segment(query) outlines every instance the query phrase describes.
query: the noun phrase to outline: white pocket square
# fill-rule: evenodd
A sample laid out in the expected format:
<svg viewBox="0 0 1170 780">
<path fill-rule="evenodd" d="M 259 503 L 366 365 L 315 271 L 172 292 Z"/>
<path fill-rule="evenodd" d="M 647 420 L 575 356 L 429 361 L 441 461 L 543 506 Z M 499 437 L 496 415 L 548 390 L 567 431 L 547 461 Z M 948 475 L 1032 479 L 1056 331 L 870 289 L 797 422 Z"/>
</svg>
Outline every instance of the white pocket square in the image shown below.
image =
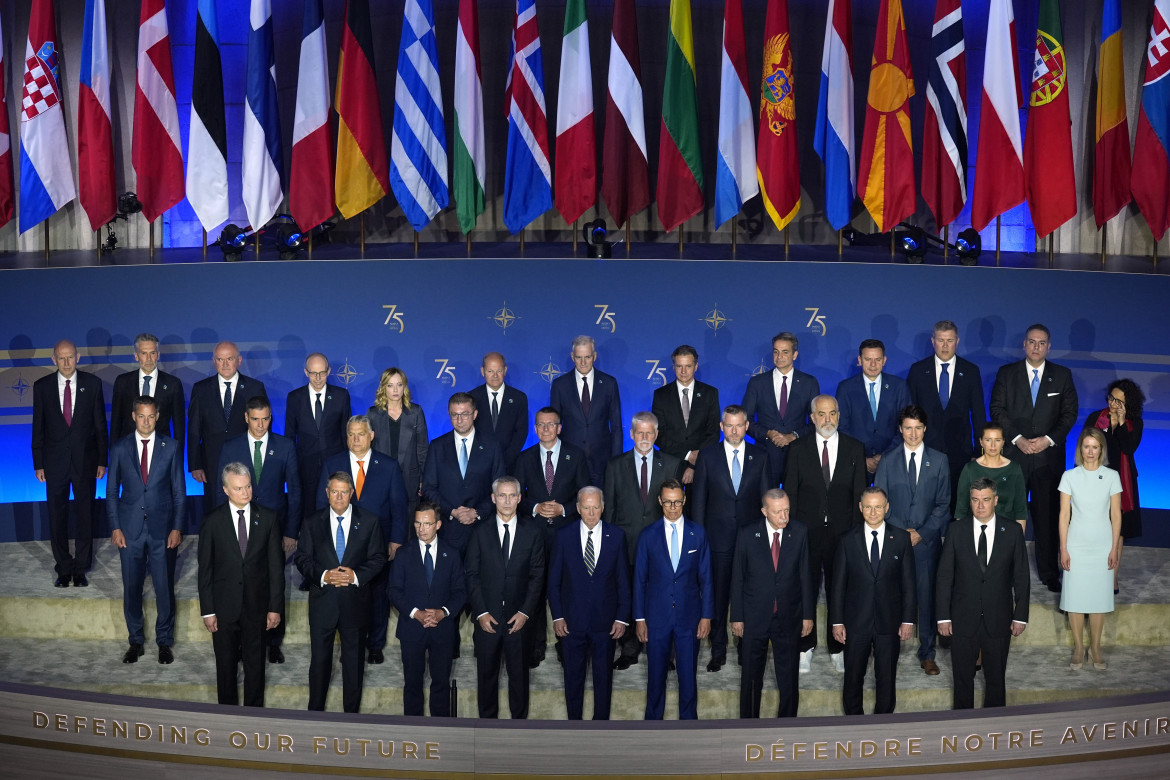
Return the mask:
<svg viewBox="0 0 1170 780">
<path fill-rule="evenodd" d="M 695 550 L 687 550 L 688 554 L 692 554 L 697 552 L 697 549 L 693 549 Z"/>
<path fill-rule="evenodd" d="M 1046 394 L 1049 397 L 1057 396 L 1061 394 L 1057 392 L 1051 392 Z"/>
</svg>

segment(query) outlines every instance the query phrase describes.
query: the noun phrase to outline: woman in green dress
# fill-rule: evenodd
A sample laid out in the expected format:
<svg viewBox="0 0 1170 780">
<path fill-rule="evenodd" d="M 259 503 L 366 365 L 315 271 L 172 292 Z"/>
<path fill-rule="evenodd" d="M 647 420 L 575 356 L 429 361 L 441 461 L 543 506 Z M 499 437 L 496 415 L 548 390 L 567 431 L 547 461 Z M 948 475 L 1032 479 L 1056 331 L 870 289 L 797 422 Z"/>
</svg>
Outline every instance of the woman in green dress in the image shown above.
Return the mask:
<svg viewBox="0 0 1170 780">
<path fill-rule="evenodd" d="M 1025 532 L 1027 513 L 1025 480 L 1020 466 L 1003 456 L 1004 434 L 999 424 L 990 421 L 983 426 L 979 439 L 982 449 L 982 454 L 965 465 L 960 475 L 956 496 L 956 518 L 971 517 L 970 502 L 970 485 L 977 479 L 986 477 L 996 482 L 999 500 L 996 510 L 996 515 L 1017 521 Z"/>
</svg>

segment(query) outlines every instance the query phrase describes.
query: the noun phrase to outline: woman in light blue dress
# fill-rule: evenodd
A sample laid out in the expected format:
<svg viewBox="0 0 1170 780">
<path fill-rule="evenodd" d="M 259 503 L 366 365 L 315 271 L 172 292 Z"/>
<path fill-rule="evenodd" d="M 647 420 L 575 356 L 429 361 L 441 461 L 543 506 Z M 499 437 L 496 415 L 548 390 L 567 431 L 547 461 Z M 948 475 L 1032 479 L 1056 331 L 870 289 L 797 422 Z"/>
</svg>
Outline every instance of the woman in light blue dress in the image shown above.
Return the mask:
<svg viewBox="0 0 1170 780">
<path fill-rule="evenodd" d="M 1078 671 L 1083 664 L 1085 652 L 1083 641 L 1084 615 L 1089 614 L 1091 660 L 1095 669 L 1103 670 L 1107 667 L 1100 651 L 1104 614 L 1114 610 L 1113 575 L 1120 555 L 1121 499 L 1122 488 L 1119 474 L 1107 466 L 1106 443 L 1100 429 L 1083 429 L 1078 441 L 1075 457 L 1076 467 L 1064 473 L 1059 484 L 1060 502 L 1059 530 L 1060 544 L 1060 566 L 1065 570 L 1060 606 L 1068 615 L 1075 644 L 1070 667 Z"/>
</svg>

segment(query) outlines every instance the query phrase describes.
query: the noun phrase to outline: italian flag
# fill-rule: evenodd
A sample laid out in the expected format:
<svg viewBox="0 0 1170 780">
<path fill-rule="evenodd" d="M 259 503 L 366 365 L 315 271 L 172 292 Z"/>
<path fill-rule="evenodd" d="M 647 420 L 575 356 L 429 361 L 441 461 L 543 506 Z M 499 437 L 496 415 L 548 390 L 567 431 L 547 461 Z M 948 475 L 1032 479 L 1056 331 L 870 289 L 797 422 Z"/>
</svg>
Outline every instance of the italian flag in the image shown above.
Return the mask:
<svg viewBox="0 0 1170 780">
<path fill-rule="evenodd" d="M 556 207 L 566 222 L 573 223 L 597 201 L 596 147 L 588 27 L 584 0 L 567 0 L 561 58 L 556 133 L 556 150 L 554 189 Z"/>
<path fill-rule="evenodd" d="M 485 207 L 485 160 L 484 115 L 481 82 L 478 12 L 475 0 L 460 0 L 456 44 L 456 58 L 454 98 L 456 135 L 454 152 L 453 189 L 458 220 L 463 234 L 470 233 Z"/>
</svg>

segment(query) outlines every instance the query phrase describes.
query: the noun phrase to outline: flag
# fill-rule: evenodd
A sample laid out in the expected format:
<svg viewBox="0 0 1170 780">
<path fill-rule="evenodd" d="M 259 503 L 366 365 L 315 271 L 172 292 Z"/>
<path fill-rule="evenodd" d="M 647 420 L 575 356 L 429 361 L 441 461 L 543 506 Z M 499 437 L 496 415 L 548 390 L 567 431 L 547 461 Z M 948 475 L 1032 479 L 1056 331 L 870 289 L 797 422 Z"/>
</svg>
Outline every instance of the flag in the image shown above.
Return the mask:
<svg viewBox="0 0 1170 780">
<path fill-rule="evenodd" d="M 347 219 L 365 210 L 383 198 L 389 190 L 388 170 L 374 62 L 374 52 L 371 35 L 368 0 L 348 0 L 337 75 L 335 104 L 339 119 L 337 147 L 336 190 L 337 206 L 342 216 Z"/>
<path fill-rule="evenodd" d="M 289 211 L 299 228 L 305 232 L 319 225 L 334 214 L 332 136 L 329 125 L 330 100 L 326 40 L 322 0 L 305 0 L 300 50 L 289 186 Z"/>
<path fill-rule="evenodd" d="M 485 143 L 477 0 L 460 0 L 456 38 L 454 100 L 456 135 L 454 152 L 453 181 L 457 215 L 462 233 L 469 233 L 474 227 L 478 216 L 483 213 L 485 206 Z"/>
<path fill-rule="evenodd" d="M 273 41 L 273 26 L 270 0 L 251 0 L 247 51 L 246 90 L 242 160 L 242 187 L 243 199 L 250 226 L 254 232 L 262 229 L 274 215 L 282 200 L 281 175 L 283 160 L 278 113 Z"/>
<path fill-rule="evenodd" d="M 205 231 L 209 231 L 228 220 L 229 214 L 229 197 L 227 173 L 227 142 L 222 65 L 215 5 L 215 0 L 199 0 L 196 15 L 194 55 L 187 161 L 186 196 Z"/>
<path fill-rule="evenodd" d="M 78 178 L 79 200 L 89 219 L 91 230 L 95 231 L 114 218 L 116 211 L 112 126 L 110 107 L 110 72 L 105 9 L 105 0 L 86 0 L 78 97 Z"/>
<path fill-rule="evenodd" d="M 1012 0 L 992 0 L 989 9 L 980 120 L 972 210 L 972 226 L 981 231 L 1000 214 L 1024 202 L 1025 191 L 1019 111 L 1021 95 Z"/>
<path fill-rule="evenodd" d="M 665 78 L 660 133 L 657 197 L 659 219 L 668 233 L 703 209 L 703 180 L 700 152 L 691 13 L 689 0 L 671 0 L 669 8 L 670 25 L 667 38 Z"/>
<path fill-rule="evenodd" d="M 517 0 L 507 87 L 505 97 L 509 120 L 503 204 L 503 217 L 506 225 L 514 235 L 553 206 L 542 60 L 535 0 Z"/>
<path fill-rule="evenodd" d="M 405 0 L 405 5 L 398 62 L 391 153 L 390 186 L 414 231 L 421 231 L 440 210 L 448 206 L 448 161 L 432 0 Z"/>
<path fill-rule="evenodd" d="M 755 173 L 756 164 L 753 138 L 754 130 L 751 106 L 748 90 L 747 65 L 742 6 L 742 0 L 726 0 L 722 56 L 714 212 L 716 227 L 721 226 L 739 212 L 744 201 L 758 195 L 759 189 Z"/>
<path fill-rule="evenodd" d="M 561 56 L 556 133 L 555 198 L 556 207 L 566 222 L 572 223 L 597 202 L 596 150 L 593 97 L 587 16 L 584 0 L 568 0 L 566 7 Z"/>
<path fill-rule="evenodd" d="M 928 74 L 923 142 L 922 196 L 939 226 L 950 225 L 959 215 L 967 199 L 967 158 L 966 61 L 961 2 L 957 0 L 937 0 L 931 42 L 931 60 Z"/>
<path fill-rule="evenodd" d="M 68 154 L 63 153 L 68 147 L 62 108 L 62 94 L 59 80 L 55 22 L 52 0 L 33 0 L 25 55 L 20 126 L 20 196 L 19 229 L 22 234 L 42 222 L 76 197 Z"/>
<path fill-rule="evenodd" d="M 1121 211 L 1130 201 L 1130 180 L 1131 174 L 1121 22 L 1120 0 L 1105 0 L 1102 15 L 1102 30 L 1098 65 L 1093 192 L 1093 199 L 1096 222 L 1098 229 Z"/>
<path fill-rule="evenodd" d="M 183 164 L 165 0 L 142 0 L 140 15 L 135 103 L 132 149 L 132 160 L 137 179 L 136 192 L 145 219 L 150 222 L 184 198 Z"/>
<path fill-rule="evenodd" d="M 1067 58 L 1063 43 L 1060 15 L 1057 0 L 1041 0 L 1035 46 L 1027 131 L 1024 141 L 1024 163 L 1027 198 L 1037 236 L 1043 238 L 1077 214 L 1077 202 L 1072 145 Z"/>
<path fill-rule="evenodd" d="M 629 218 L 649 206 L 648 163 L 637 27 L 634 0 L 614 0 L 614 6 L 607 85 L 605 133 L 602 156 L 602 196 L 611 215 L 620 228 Z"/>
<path fill-rule="evenodd" d="M 852 219 L 856 188 L 856 168 L 854 90 L 853 84 L 851 0 L 830 0 L 827 14 L 814 142 L 814 149 L 825 164 L 825 210 L 827 219 L 834 230 L 840 230 Z"/>
<path fill-rule="evenodd" d="M 1170 0 L 1156 0 L 1154 8 L 1147 51 L 1147 59 L 1134 153 L 1133 173 L 1131 186 L 1133 197 L 1145 218 L 1156 240 L 1160 241 L 1170 224 L 1170 93 L 1170 80 L 1167 75 L 1170 70 Z"/>
<path fill-rule="evenodd" d="M 879 232 L 885 233 L 915 212 L 916 200 L 909 100 L 915 93 L 901 0 L 881 0 L 871 68 L 858 186 L 864 205 L 877 225 Z"/>
<path fill-rule="evenodd" d="M 0 77 L 0 227 L 7 224 L 12 218 L 14 213 L 14 199 L 12 158 L 10 145 L 11 141 L 7 110 L 6 89 L 6 79 Z M 4 44 L 5 40 L 2 29 L 0 24 L 0 74 L 6 74 Z"/>
</svg>

